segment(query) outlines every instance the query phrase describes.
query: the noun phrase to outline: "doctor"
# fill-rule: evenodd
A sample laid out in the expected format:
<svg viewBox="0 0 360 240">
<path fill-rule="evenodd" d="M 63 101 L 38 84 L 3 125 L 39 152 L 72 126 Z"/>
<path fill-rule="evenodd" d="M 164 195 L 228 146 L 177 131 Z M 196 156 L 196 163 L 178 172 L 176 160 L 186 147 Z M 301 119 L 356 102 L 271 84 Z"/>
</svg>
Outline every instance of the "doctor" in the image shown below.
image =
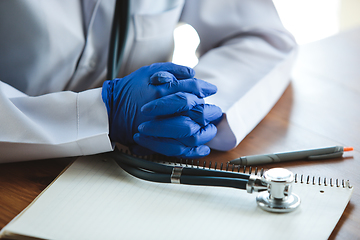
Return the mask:
<svg viewBox="0 0 360 240">
<path fill-rule="evenodd" d="M 220 150 L 231 150 L 258 124 L 279 98 L 289 82 L 289 73 L 295 56 L 296 46 L 294 38 L 283 28 L 271 0 L 155 0 L 131 0 L 128 27 L 118 79 L 112 80 L 106 79 L 109 41 L 115 4 L 115 0 L 58 0 L 42 1 L 20 0 L 1 0 L 0 8 L 0 162 L 6 162 L 94 154 L 113 150 L 113 142 L 118 142 L 131 146 L 135 152 L 153 151 L 173 156 L 186 157 L 200 157 L 209 154 L 209 147 Z M 200 36 L 199 63 L 194 69 L 165 62 L 169 61 L 173 47 L 173 30 L 180 21 L 194 26 Z"/>
</svg>

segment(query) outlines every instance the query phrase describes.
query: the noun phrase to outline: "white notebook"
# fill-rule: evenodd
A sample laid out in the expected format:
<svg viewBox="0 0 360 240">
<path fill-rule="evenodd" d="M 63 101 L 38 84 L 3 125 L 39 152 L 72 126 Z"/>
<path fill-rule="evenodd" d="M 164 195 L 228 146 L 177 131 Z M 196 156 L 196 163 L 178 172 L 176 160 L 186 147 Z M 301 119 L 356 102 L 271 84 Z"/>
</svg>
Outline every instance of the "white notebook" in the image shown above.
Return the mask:
<svg viewBox="0 0 360 240">
<path fill-rule="evenodd" d="M 65 171 L 26 209 L 5 227 L 0 232 L 1 237 L 20 239 L 118 239 L 182 239 L 293 239 L 327 239 L 336 225 L 350 199 L 353 188 L 346 186 L 333 186 L 309 182 L 295 183 L 292 191 L 301 197 L 301 203 L 300 208 L 290 213 L 270 213 L 259 208 L 256 203 L 256 193 L 250 194 L 243 190 L 229 188 L 194 186 L 175 184 L 154 183 L 138 179 L 124 172 L 113 160 L 102 155 L 83 157 L 79 158 Z"/>
</svg>

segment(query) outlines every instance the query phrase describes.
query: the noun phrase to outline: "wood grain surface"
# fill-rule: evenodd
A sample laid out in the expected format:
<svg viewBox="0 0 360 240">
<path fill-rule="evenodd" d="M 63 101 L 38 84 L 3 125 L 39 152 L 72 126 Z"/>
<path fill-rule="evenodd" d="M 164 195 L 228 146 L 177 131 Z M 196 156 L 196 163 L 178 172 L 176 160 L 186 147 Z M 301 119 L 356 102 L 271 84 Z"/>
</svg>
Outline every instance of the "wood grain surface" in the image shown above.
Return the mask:
<svg viewBox="0 0 360 240">
<path fill-rule="evenodd" d="M 329 239 L 360 239 L 360 232 L 358 228 L 360 224 L 360 194 L 357 190 L 360 186 L 360 176 L 358 172 L 360 168 L 360 65 L 360 27 L 320 41 L 305 45 L 300 47 L 298 60 L 294 70 L 292 81 L 279 101 L 265 118 L 241 143 L 238 147 L 228 152 L 212 151 L 211 155 L 200 160 L 221 163 L 245 155 L 279 152 L 337 145 L 354 147 L 355 151 L 345 153 L 343 158 L 313 161 L 302 161 L 261 166 L 265 168 L 278 167 L 285 167 L 298 174 L 329 178 L 350 180 L 355 189 L 349 204 L 339 222 L 331 235 Z M 70 163 L 72 158 L 64 159 L 34 161 L 19 163 L 4 164 L 0 165 L 0 228 L 4 227 L 13 218 L 19 213 Z"/>
</svg>

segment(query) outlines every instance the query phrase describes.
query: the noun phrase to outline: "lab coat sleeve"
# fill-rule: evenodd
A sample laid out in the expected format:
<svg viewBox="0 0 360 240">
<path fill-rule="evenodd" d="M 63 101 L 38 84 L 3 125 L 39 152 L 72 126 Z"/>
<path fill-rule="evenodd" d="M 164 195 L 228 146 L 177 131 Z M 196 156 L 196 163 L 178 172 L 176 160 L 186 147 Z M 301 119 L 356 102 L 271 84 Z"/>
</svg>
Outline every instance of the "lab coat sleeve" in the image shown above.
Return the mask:
<svg viewBox="0 0 360 240">
<path fill-rule="evenodd" d="M 108 137 L 108 120 L 106 108 L 101 98 L 101 89 L 95 89 L 77 93 L 68 91 L 53 93 L 35 97 L 31 97 L 15 89 L 6 83 L 0 82 L 0 133 L 0 163 L 17 161 L 86 155 L 109 151 L 113 149 L 110 141 Z"/>
<path fill-rule="evenodd" d="M 211 82 L 219 88 L 217 94 L 206 99 L 208 103 L 215 104 L 222 108 L 225 116 L 218 126 L 218 133 L 214 139 L 208 143 L 209 147 L 219 150 L 229 150 L 238 145 L 253 128 L 263 119 L 280 97 L 289 83 L 291 68 L 296 55 L 296 44 L 292 36 L 284 28 L 271 0 L 224 0 L 220 1 L 202 0 L 189 0 L 185 4 L 181 20 L 193 26 L 200 36 L 200 44 L 198 48 L 199 56 L 199 63 L 195 67 L 196 77 Z"/>
</svg>

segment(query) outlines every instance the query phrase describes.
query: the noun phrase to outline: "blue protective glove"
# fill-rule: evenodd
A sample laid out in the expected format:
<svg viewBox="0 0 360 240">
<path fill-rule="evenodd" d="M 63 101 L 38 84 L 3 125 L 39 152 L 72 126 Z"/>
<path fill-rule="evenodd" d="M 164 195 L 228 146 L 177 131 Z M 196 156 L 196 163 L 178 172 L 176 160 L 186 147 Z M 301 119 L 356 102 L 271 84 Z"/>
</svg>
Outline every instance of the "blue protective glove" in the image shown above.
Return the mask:
<svg viewBox="0 0 360 240">
<path fill-rule="evenodd" d="M 199 98 L 192 94 L 180 92 L 158 99 L 146 104 L 142 108 L 142 112 L 147 115 L 154 116 L 173 116 L 166 118 L 157 118 L 153 120 L 145 122 L 139 125 L 139 133 L 134 135 L 134 139 L 139 145 L 168 156 L 176 156 L 186 158 L 192 158 L 205 156 L 210 153 L 210 148 L 204 144 L 212 139 L 216 134 L 217 130 L 214 124 L 209 122 L 218 121 L 222 116 L 222 112 L 220 108 L 214 105 L 204 104 L 204 100 Z"/>
<path fill-rule="evenodd" d="M 190 119 L 193 116 L 199 119 L 203 118 L 200 112 L 195 114 L 196 111 L 189 108 L 180 109 L 178 105 L 172 105 L 172 100 L 170 99 L 169 111 L 165 114 L 144 114 L 141 110 L 142 106 L 154 100 L 176 93 L 182 92 L 197 98 L 203 104 L 202 98 L 212 95 L 216 92 L 216 87 L 210 83 L 194 78 L 195 72 L 190 68 L 169 63 L 158 63 L 144 67 L 121 79 L 116 79 L 104 82 L 102 92 L 102 97 L 108 111 L 109 121 L 109 135 L 111 140 L 129 146 L 135 143 L 133 138 L 134 134 L 138 132 L 138 126 L 142 123 L 157 119 L 160 115 L 164 119 L 169 118 L 171 114 L 180 115 L 184 110 Z M 190 126 L 190 122 L 183 122 L 182 124 Z"/>
</svg>

